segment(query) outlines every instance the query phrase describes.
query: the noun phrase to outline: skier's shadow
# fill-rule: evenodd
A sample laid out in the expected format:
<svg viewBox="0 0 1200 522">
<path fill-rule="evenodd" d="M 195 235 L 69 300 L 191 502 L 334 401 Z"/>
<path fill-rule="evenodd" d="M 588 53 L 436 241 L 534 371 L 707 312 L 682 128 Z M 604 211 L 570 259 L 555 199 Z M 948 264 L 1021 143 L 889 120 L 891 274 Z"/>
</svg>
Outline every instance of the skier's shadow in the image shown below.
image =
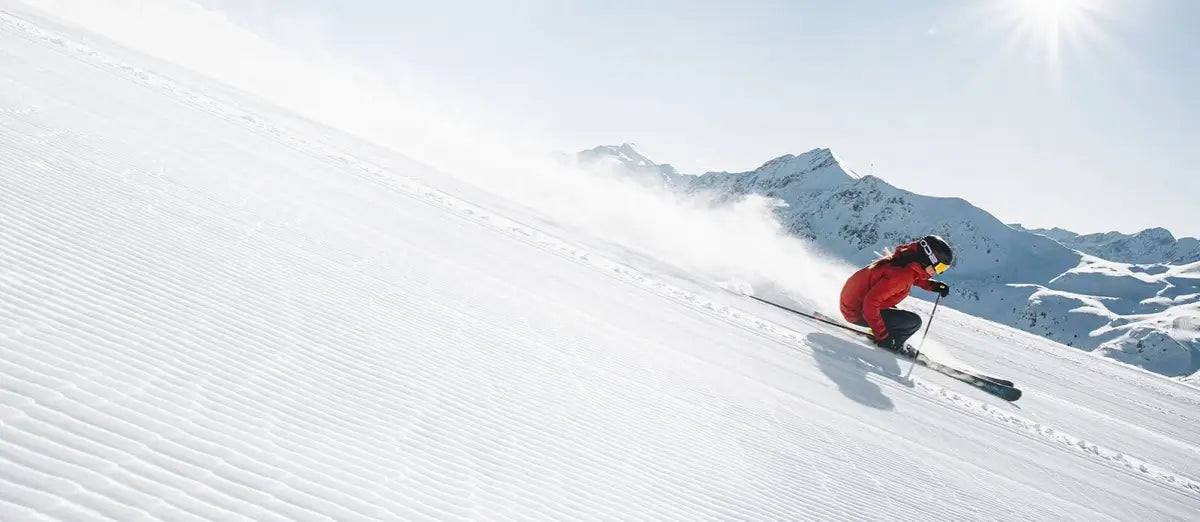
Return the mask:
<svg viewBox="0 0 1200 522">
<path fill-rule="evenodd" d="M 805 342 L 813 351 L 813 356 L 820 370 L 835 383 L 844 395 L 854 401 L 874 408 L 886 410 L 895 407 L 890 398 L 884 395 L 879 385 L 866 378 L 867 374 L 872 373 L 906 386 L 912 386 L 911 381 L 901 376 L 898 360 L 893 356 L 826 333 L 815 332 L 806 335 Z"/>
</svg>

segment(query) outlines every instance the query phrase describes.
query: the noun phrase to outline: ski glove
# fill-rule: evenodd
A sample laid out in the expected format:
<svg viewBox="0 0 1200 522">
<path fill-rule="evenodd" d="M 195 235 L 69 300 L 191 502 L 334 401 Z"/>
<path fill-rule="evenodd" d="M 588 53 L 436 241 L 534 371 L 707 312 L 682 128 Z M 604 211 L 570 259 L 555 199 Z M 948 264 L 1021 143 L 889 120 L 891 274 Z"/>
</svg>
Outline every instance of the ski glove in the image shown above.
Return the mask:
<svg viewBox="0 0 1200 522">
<path fill-rule="evenodd" d="M 931 291 L 932 291 L 938 294 L 942 297 L 947 297 L 950 289 L 949 285 L 943 282 L 932 280 L 930 280 L 928 284 Z"/>
</svg>

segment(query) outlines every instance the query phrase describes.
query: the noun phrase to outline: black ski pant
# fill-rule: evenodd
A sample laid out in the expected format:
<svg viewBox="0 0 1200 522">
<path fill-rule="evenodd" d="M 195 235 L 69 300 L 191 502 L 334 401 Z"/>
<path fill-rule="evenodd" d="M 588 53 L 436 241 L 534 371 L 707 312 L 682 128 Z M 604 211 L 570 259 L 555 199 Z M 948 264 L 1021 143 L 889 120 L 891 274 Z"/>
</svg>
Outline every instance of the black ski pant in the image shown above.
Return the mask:
<svg viewBox="0 0 1200 522">
<path fill-rule="evenodd" d="M 922 324 L 922 319 L 918 314 L 909 311 L 896 309 L 881 309 L 881 315 L 890 337 L 896 338 L 898 342 L 902 344 L 919 330 Z M 861 319 L 856 324 L 860 326 L 869 327 L 865 319 Z"/>
</svg>

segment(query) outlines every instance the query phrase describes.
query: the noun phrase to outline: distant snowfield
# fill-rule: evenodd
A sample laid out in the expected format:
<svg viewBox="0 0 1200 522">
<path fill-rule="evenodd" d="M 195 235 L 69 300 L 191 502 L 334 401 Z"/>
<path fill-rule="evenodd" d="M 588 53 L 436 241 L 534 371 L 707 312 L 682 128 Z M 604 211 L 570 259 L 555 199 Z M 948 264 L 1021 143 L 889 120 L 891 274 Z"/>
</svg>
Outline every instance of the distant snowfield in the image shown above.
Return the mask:
<svg viewBox="0 0 1200 522">
<path fill-rule="evenodd" d="M 132 53 L 98 44 L 41 20 L 0 12 L 0 520 L 72 519 L 339 520 L 569 519 L 938 520 L 1190 520 L 1200 509 L 1200 390 L 961 314 L 939 311 L 929 345 L 945 357 L 1019 382 L 1026 396 L 1013 406 L 919 368 L 906 380 L 907 365 L 837 334 L 585 237 L 568 237 L 495 198 L 338 133 L 309 125 L 211 82 L 166 79 Z"/>
</svg>

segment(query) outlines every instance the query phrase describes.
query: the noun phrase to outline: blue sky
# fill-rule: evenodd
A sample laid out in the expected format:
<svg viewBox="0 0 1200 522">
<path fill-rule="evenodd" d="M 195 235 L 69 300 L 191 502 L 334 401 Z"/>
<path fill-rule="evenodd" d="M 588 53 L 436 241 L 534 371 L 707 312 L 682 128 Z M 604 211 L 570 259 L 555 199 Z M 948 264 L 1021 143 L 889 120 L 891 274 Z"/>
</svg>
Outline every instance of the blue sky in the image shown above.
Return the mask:
<svg viewBox="0 0 1200 522">
<path fill-rule="evenodd" d="M 1186 0 L 1059 0 L 1059 12 L 1039 8 L 1057 0 L 795 2 L 621 1 L 591 2 L 534 0 L 414 2 L 387 0 L 204 0 L 200 3 L 223 10 L 232 20 L 301 52 L 332 55 L 398 82 L 416 82 L 451 103 L 543 137 L 547 149 L 568 150 L 631 141 L 653 160 L 672 163 L 685 172 L 749 170 L 775 156 L 828 146 L 860 174 L 875 174 L 902 188 L 929 195 L 962 197 L 1007 221 L 1093 232 L 1165 226 L 1177 235 L 1200 236 L 1200 84 L 1200 38 L 1191 35 L 1200 16 L 1200 3 Z"/>
</svg>

